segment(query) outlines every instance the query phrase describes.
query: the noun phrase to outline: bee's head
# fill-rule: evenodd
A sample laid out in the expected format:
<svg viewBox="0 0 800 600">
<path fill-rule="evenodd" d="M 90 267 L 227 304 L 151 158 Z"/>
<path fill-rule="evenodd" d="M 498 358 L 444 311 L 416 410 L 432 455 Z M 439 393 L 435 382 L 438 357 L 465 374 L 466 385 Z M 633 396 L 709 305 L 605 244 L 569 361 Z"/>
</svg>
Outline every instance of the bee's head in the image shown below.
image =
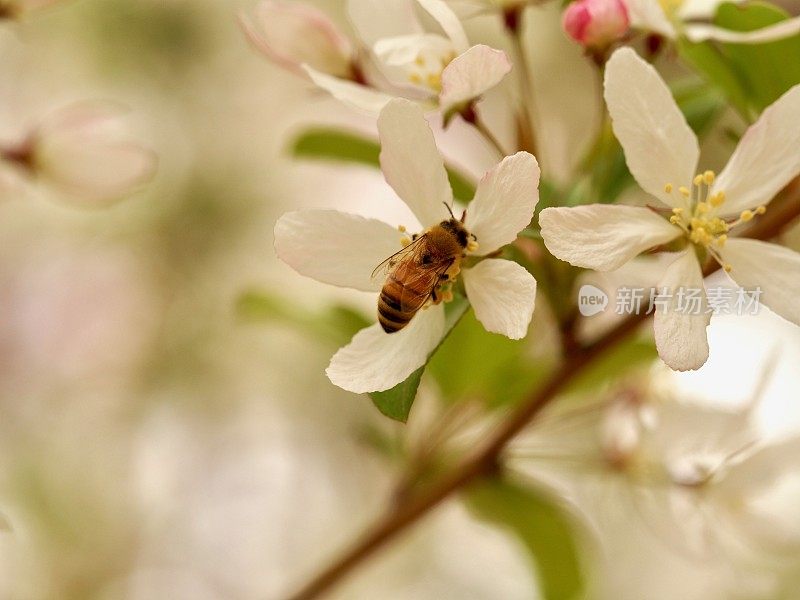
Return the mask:
<svg viewBox="0 0 800 600">
<path fill-rule="evenodd" d="M 440 222 L 441 227 L 451 233 L 457 239 L 459 244 L 465 249 L 469 243 L 470 235 L 463 223 L 457 219 L 451 217 L 451 219 Z"/>
</svg>

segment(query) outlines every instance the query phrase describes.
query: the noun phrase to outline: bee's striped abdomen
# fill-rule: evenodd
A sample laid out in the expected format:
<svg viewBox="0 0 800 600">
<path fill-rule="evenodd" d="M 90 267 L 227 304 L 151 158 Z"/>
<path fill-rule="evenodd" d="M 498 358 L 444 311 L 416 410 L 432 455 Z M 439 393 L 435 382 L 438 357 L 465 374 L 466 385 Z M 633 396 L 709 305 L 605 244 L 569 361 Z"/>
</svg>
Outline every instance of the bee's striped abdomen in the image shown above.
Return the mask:
<svg viewBox="0 0 800 600">
<path fill-rule="evenodd" d="M 394 275 L 390 275 L 381 291 L 378 302 L 378 319 L 384 331 L 388 333 L 394 333 L 404 328 L 423 305 L 430 294 L 430 287 L 423 278 L 410 285 L 406 284 Z"/>
</svg>

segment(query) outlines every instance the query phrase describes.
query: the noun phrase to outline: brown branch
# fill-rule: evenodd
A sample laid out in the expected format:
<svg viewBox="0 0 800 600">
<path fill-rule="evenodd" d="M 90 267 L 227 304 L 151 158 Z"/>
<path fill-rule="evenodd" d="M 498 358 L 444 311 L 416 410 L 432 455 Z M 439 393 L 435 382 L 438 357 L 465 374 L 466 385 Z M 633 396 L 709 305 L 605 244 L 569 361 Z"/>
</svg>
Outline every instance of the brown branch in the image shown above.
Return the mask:
<svg viewBox="0 0 800 600">
<path fill-rule="evenodd" d="M 452 494 L 481 477 L 496 472 L 501 454 L 508 443 L 540 413 L 542 409 L 590 366 L 606 351 L 618 345 L 632 335 L 649 316 L 645 314 L 635 314 L 628 317 L 591 345 L 577 348 L 570 353 L 545 383 L 537 389 L 501 424 L 484 445 L 453 468 L 438 481 L 416 496 L 410 495 L 405 505 L 396 506 L 373 526 L 335 561 L 291 598 L 293 600 L 311 600 L 328 591 L 348 574 L 363 560 L 369 557 L 407 527 L 415 522 Z M 795 179 L 773 203 L 766 215 L 747 230 L 747 237 L 770 239 L 776 236 L 791 222 L 800 215 L 800 179 Z M 719 264 L 709 263 L 703 271 L 706 276 L 719 269 Z"/>
</svg>

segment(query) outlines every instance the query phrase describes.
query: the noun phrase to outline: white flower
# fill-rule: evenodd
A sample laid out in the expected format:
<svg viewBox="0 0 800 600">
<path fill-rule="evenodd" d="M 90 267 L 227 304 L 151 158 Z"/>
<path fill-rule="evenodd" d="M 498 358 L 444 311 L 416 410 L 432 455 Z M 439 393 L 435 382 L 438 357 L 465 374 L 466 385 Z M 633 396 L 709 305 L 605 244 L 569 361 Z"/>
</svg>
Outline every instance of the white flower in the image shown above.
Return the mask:
<svg viewBox="0 0 800 600">
<path fill-rule="evenodd" d="M 764 111 L 759 120 L 747 131 L 719 177 L 708 170 L 696 176 L 699 153 L 698 142 L 659 74 L 630 48 L 615 51 L 606 69 L 605 96 L 616 137 L 621 142 L 629 169 L 641 187 L 671 210 L 669 221 L 650 208 L 612 205 L 590 205 L 571 208 L 547 208 L 539 215 L 543 239 L 551 254 L 576 266 L 602 271 L 615 270 L 643 251 L 678 240 L 685 247 L 677 253 L 657 287 L 673 293 L 672 306 L 658 305 L 654 322 L 656 342 L 660 356 L 674 370 L 688 370 L 700 368 L 709 356 L 706 330 L 711 315 L 703 310 L 694 315 L 677 311 L 675 304 L 680 289 L 704 289 L 698 253 L 717 259 L 737 284 L 747 289 L 762 288 L 761 302 L 793 323 L 800 323 L 800 254 L 774 244 L 748 239 L 728 239 L 728 232 L 766 210 L 766 205 L 800 170 L 800 86 L 795 86 Z"/>
<path fill-rule="evenodd" d="M 684 35 L 692 42 L 699 42 L 711 39 L 730 43 L 757 44 L 785 38 L 800 33 L 800 17 L 790 18 L 775 24 L 752 31 L 742 32 L 729 30 L 697 21 L 701 19 L 712 19 L 719 5 L 727 0 L 625 0 L 628 6 L 632 26 L 659 34 L 671 39 Z M 728 0 L 737 3 L 744 0 Z"/>
<path fill-rule="evenodd" d="M 376 266 L 401 248 L 397 229 L 383 222 L 331 210 L 307 210 L 285 214 L 275 226 L 275 247 L 278 256 L 298 272 L 322 282 L 374 293 L 382 288 L 384 281 L 371 276 Z M 395 98 L 380 114 L 378 126 L 382 146 L 381 165 L 386 180 L 413 212 L 423 227 L 436 225 L 450 217 L 446 206 L 452 206 L 453 197 L 441 156 L 419 106 L 407 100 Z M 398 333 L 386 334 L 378 323 L 359 331 L 349 344 L 336 353 L 327 370 L 330 380 L 339 387 L 358 393 L 386 390 L 401 382 L 424 363 L 442 339 L 445 323 L 443 305 L 433 304 L 417 313 L 408 325 Z M 521 152 L 505 159 L 485 175 L 466 211 L 465 228 L 477 238 L 481 255 L 490 255 L 516 239 L 517 233 L 530 224 L 538 198 L 539 167 L 533 155 Z M 496 258 L 486 258 L 473 266 L 461 265 L 465 289 L 477 317 L 487 330 L 517 339 L 525 336 L 534 308 L 536 285 L 534 278 L 518 263 Z"/>
<path fill-rule="evenodd" d="M 124 112 L 113 104 L 81 103 L 51 113 L 18 145 L 0 150 L 0 167 L 9 166 L 53 190 L 69 203 L 84 206 L 103 206 L 120 199 L 151 178 L 155 170 L 156 160 L 154 153 L 131 139 L 123 120 Z"/>
<path fill-rule="evenodd" d="M 243 18 L 243 23 L 250 38 L 260 49 L 282 64 L 301 68 L 314 83 L 338 99 L 356 108 L 377 114 L 392 97 L 406 97 L 419 102 L 427 109 L 440 108 L 444 113 L 461 108 L 499 83 L 511 69 L 511 64 L 504 52 L 482 45 L 470 46 L 465 32 L 457 17 L 442 0 L 350 0 L 348 5 L 350 17 L 366 51 L 354 52 L 349 43 L 323 15 L 310 9 L 270 1 L 260 4 L 256 17 L 259 29 Z M 438 24 L 441 32 L 426 32 L 413 12 L 416 3 Z"/>
</svg>

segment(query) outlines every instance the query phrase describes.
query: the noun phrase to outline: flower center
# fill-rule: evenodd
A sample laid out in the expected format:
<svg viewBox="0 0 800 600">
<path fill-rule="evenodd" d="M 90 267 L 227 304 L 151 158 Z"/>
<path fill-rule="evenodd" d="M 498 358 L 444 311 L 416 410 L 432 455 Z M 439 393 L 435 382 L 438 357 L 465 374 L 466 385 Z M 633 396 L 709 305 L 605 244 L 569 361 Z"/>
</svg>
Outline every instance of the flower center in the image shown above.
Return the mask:
<svg viewBox="0 0 800 600">
<path fill-rule="evenodd" d="M 737 219 L 726 220 L 717 215 L 717 210 L 727 201 L 724 191 L 711 192 L 711 187 L 715 180 L 715 173 L 709 170 L 694 177 L 690 188 L 681 185 L 676 191 L 671 183 L 666 184 L 664 188 L 666 192 L 680 198 L 685 207 L 677 207 L 672 209 L 671 223 L 677 226 L 683 231 L 690 242 L 703 249 L 719 263 L 727 273 L 732 268 L 722 260 L 719 251 L 726 243 L 730 231 L 741 223 L 748 222 L 756 216 L 766 213 L 766 206 L 759 206 L 756 210 L 743 210 Z"/>
<path fill-rule="evenodd" d="M 425 87 L 436 93 L 442 92 L 442 74 L 444 70 L 456 56 L 455 52 L 451 51 L 441 54 L 422 51 L 417 55 L 412 64 L 408 66 L 409 72 L 408 79 L 413 84 L 417 86 Z"/>
</svg>

